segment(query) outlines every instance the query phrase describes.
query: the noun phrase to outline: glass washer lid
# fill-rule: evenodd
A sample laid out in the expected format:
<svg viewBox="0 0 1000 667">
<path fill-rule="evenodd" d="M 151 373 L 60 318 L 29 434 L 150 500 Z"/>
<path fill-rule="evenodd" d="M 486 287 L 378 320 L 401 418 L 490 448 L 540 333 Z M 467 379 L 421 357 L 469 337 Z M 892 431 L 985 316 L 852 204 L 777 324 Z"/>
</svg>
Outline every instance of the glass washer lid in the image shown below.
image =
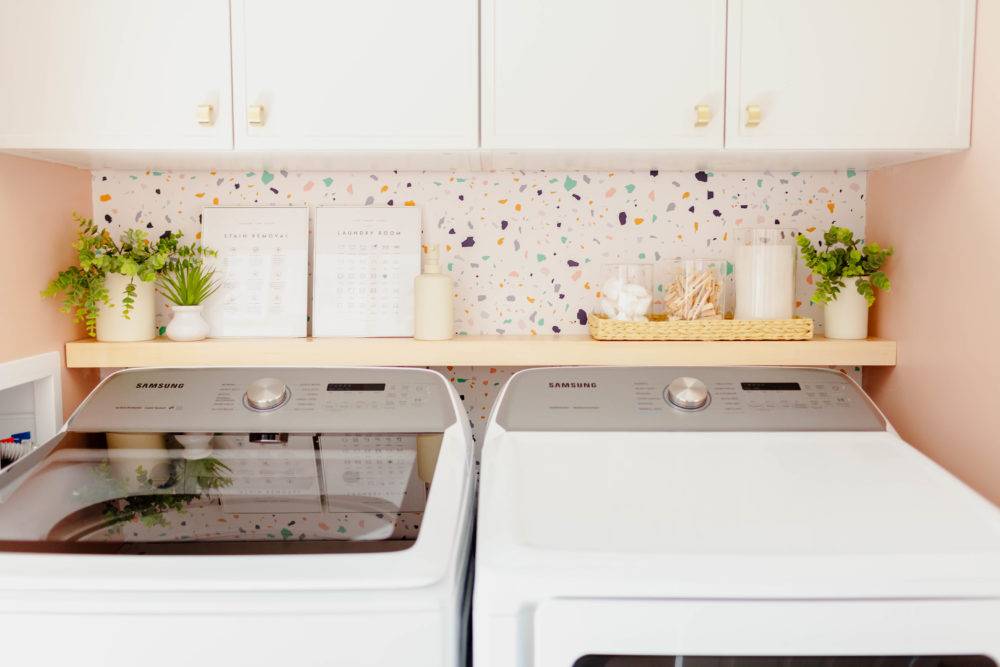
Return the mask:
<svg viewBox="0 0 1000 667">
<path fill-rule="evenodd" d="M 441 433 L 259 433 L 69 432 L 29 471 L 0 473 L 0 550 L 120 553 L 295 553 L 381 551 L 405 549 L 417 540 Z"/>
</svg>

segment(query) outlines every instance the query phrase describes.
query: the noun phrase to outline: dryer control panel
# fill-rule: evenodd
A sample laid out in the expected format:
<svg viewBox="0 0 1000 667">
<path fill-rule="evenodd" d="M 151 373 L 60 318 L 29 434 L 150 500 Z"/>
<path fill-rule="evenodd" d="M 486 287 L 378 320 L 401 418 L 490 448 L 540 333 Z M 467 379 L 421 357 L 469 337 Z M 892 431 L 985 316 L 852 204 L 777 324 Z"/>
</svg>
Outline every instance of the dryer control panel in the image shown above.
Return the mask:
<svg viewBox="0 0 1000 667">
<path fill-rule="evenodd" d="M 851 380 L 837 371 L 811 368 L 707 367 L 671 368 L 535 368 L 515 375 L 505 392 L 496 421 L 510 431 L 885 431 L 886 423 L 865 393 Z"/>
</svg>

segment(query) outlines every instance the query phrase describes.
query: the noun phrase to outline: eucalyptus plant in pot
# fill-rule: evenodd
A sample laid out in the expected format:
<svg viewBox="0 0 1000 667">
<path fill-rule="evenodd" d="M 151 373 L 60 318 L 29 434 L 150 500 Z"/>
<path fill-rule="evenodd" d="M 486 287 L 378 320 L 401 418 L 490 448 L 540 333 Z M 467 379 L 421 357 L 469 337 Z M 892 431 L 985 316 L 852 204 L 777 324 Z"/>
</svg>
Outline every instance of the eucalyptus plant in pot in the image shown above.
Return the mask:
<svg viewBox="0 0 1000 667">
<path fill-rule="evenodd" d="M 158 279 L 159 292 L 172 304 L 173 316 L 166 329 L 167 337 L 175 341 L 196 341 L 208 337 L 210 327 L 202 314 L 205 300 L 219 288 L 220 283 L 215 277 L 215 269 L 210 269 L 201 261 L 183 261 L 163 272 Z"/>
<path fill-rule="evenodd" d="M 797 242 L 806 265 L 819 280 L 815 284 L 815 289 L 811 301 L 824 304 L 825 333 L 828 338 L 853 340 L 866 338 L 868 329 L 868 309 L 875 303 L 875 290 L 888 291 L 891 287 L 889 279 L 881 269 L 886 261 L 893 253 L 893 247 L 883 249 L 878 243 L 867 243 L 855 238 L 851 230 L 833 225 L 823 236 L 824 249 L 815 247 L 809 239 L 803 235 L 798 236 Z"/>
<path fill-rule="evenodd" d="M 41 294 L 47 298 L 63 293 L 62 311 L 72 315 L 75 321 L 85 323 L 87 334 L 100 340 L 119 342 L 149 340 L 156 336 L 154 282 L 161 273 L 181 264 L 198 260 L 209 252 L 199 244 L 181 245 L 182 233 L 168 231 L 151 241 L 144 229 L 127 229 L 115 240 L 107 229 L 101 229 L 90 219 L 73 215 L 79 227 L 78 237 L 73 246 L 77 253 L 77 264 L 59 273 Z"/>
</svg>

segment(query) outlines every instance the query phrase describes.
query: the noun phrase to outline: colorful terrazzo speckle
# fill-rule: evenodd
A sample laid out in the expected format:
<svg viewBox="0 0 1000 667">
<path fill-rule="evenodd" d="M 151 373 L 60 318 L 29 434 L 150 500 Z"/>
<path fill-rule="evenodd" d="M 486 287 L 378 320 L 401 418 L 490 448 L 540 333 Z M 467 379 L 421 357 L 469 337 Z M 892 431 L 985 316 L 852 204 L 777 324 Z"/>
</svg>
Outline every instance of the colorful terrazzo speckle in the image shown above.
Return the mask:
<svg viewBox="0 0 1000 667">
<path fill-rule="evenodd" d="M 746 225 L 793 227 L 815 238 L 833 221 L 863 235 L 865 219 L 866 172 L 769 172 L 759 173 L 667 172 L 571 173 L 533 172 L 442 173 L 432 172 L 294 172 L 282 171 L 171 172 L 96 171 L 93 176 L 94 217 L 114 230 L 139 225 L 158 235 L 167 229 L 183 231 L 188 238 L 198 236 L 200 211 L 208 205 L 319 205 L 420 206 L 426 244 L 440 244 L 442 264 L 456 281 L 456 330 L 463 334 L 586 334 L 587 314 L 593 307 L 605 262 L 651 261 L 657 269 L 655 279 L 662 283 L 670 258 L 730 258 L 737 230 Z M 822 334 L 822 310 L 808 303 L 812 288 L 807 270 L 799 269 L 796 312 L 813 317 Z M 493 394 L 470 405 L 473 425 L 485 420 Z M 495 374 L 477 368 L 460 376 L 493 383 Z M 168 318 L 161 303 L 158 324 L 165 325 Z"/>
<path fill-rule="evenodd" d="M 341 540 L 364 539 L 374 534 L 391 536 L 386 539 L 416 540 L 423 512 L 355 512 L 351 513 L 329 512 L 276 514 L 272 513 L 229 513 L 214 502 L 197 502 L 183 512 L 170 511 L 164 514 L 165 524 L 147 525 L 139 521 L 118 524 L 92 533 L 84 540 L 95 542 L 159 542 L 196 540 L 222 542 L 230 541 Z"/>
<path fill-rule="evenodd" d="M 199 213 L 207 205 L 412 205 L 422 208 L 425 243 L 440 243 L 443 263 L 456 279 L 456 329 L 463 334 L 542 334 L 587 332 L 577 312 L 592 310 L 605 262 L 653 261 L 660 281 L 669 259 L 677 257 L 729 257 L 738 228 L 748 225 L 777 225 L 796 228 L 813 236 L 833 222 L 863 234 L 866 179 L 852 172 L 738 174 L 645 172 L 553 174 L 545 172 L 474 173 L 463 176 L 447 173 L 383 173 L 157 172 L 136 173 L 108 171 L 94 173 L 94 216 L 114 228 L 142 225 L 158 235 L 167 229 L 182 230 L 189 238 L 199 233 Z M 802 269 L 799 278 L 799 313 L 821 320 L 822 312 L 808 303 L 808 272 Z"/>
</svg>

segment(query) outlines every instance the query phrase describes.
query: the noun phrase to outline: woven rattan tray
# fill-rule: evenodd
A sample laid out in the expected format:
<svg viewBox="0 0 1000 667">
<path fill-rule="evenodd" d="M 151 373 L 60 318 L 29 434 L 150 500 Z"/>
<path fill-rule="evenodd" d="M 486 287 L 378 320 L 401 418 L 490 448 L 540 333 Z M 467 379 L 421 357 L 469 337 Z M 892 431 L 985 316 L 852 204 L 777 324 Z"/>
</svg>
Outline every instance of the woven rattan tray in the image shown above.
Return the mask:
<svg viewBox="0 0 1000 667">
<path fill-rule="evenodd" d="M 597 340 L 704 340 L 810 340 L 813 335 L 813 320 L 809 318 L 798 318 L 779 320 L 755 320 L 707 319 L 688 321 L 667 321 L 663 316 L 651 315 L 647 321 L 633 322 L 611 320 L 601 314 L 592 314 L 589 319 L 589 329 L 591 337 Z"/>
</svg>

